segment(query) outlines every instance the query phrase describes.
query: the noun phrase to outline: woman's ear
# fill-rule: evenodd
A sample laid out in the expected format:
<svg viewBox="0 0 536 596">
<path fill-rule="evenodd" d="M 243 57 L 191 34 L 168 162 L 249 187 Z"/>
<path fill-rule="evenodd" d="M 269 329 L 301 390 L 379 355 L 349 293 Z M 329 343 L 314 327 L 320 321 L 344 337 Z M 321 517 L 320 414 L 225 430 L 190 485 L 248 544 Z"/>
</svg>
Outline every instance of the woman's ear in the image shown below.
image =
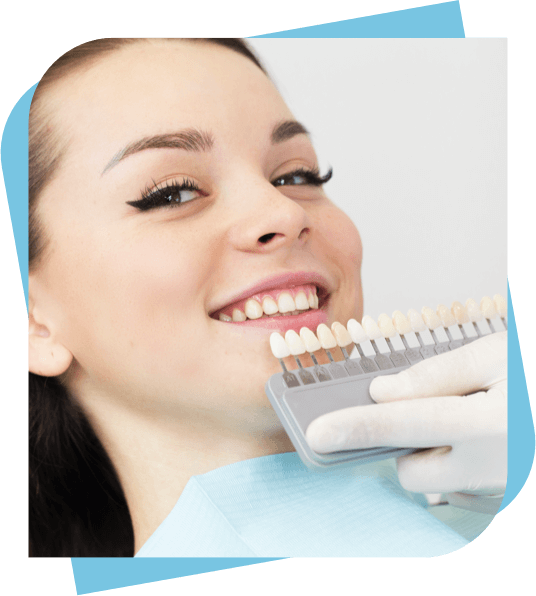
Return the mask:
<svg viewBox="0 0 536 596">
<path fill-rule="evenodd" d="M 29 329 L 29 372 L 43 376 L 57 376 L 63 374 L 69 367 L 73 359 L 72 353 L 64 346 L 59 342 L 52 328 L 52 325 L 48 325 L 46 321 L 42 320 L 38 313 L 34 303 L 30 300 Z"/>
</svg>

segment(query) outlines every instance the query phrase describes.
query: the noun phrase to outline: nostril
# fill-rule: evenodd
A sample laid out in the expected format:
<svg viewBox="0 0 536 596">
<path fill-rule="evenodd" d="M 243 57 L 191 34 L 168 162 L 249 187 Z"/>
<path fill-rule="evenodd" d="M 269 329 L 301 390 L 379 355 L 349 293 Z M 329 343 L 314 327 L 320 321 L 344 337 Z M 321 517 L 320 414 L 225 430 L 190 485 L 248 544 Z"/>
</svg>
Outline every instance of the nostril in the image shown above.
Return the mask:
<svg viewBox="0 0 536 596">
<path fill-rule="evenodd" d="M 258 242 L 262 244 L 265 244 L 271 241 L 276 235 L 276 233 L 271 233 L 261 236 L 258 240 Z"/>
</svg>

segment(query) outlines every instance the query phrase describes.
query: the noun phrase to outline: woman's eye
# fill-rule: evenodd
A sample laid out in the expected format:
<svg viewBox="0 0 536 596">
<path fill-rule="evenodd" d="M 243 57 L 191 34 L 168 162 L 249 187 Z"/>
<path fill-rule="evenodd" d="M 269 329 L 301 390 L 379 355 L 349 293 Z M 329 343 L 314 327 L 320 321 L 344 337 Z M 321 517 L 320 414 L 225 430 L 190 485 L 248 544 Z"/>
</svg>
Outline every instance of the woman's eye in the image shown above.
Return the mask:
<svg viewBox="0 0 536 596">
<path fill-rule="evenodd" d="M 272 183 L 275 187 L 282 186 L 295 186 L 304 185 L 321 186 L 331 179 L 333 172 L 331 168 L 326 175 L 320 176 L 318 169 L 308 170 L 301 168 L 283 175 L 273 180 Z"/>
<path fill-rule="evenodd" d="M 142 211 L 169 206 L 177 206 L 191 201 L 206 195 L 198 187 L 195 183 L 189 180 L 185 180 L 179 183 L 171 181 L 167 183 L 163 187 L 147 190 L 142 194 L 142 199 L 126 202 L 130 205 Z"/>
</svg>

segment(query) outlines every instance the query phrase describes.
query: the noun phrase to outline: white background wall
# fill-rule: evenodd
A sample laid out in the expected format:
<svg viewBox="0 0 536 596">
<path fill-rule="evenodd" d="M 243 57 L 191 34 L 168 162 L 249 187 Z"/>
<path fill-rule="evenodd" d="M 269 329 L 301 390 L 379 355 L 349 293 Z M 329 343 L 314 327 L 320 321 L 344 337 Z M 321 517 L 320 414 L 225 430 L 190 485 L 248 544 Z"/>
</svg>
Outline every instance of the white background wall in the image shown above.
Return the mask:
<svg viewBox="0 0 536 596">
<path fill-rule="evenodd" d="M 250 41 L 297 119 L 309 129 L 323 169 L 333 165 L 334 177 L 324 188 L 331 199 L 350 215 L 360 231 L 364 247 L 363 278 L 366 313 L 376 316 L 382 312 L 432 306 L 472 297 L 478 301 L 485 295 L 506 294 L 506 39 L 448 40 L 378 39 L 254 39 Z"/>
</svg>

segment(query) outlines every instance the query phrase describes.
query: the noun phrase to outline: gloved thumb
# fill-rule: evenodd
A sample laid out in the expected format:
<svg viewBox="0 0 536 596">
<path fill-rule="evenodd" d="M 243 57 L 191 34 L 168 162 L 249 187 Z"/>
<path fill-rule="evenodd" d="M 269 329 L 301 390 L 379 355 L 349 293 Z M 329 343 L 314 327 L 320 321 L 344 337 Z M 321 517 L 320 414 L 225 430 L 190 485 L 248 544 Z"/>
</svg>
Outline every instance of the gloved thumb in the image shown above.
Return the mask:
<svg viewBox="0 0 536 596">
<path fill-rule="evenodd" d="M 465 395 L 487 389 L 507 378 L 507 332 L 490 334 L 465 346 L 425 360 L 395 375 L 383 375 L 373 379 L 369 391 L 372 398 L 378 403 L 428 397 L 439 397 L 451 395 Z"/>
</svg>

